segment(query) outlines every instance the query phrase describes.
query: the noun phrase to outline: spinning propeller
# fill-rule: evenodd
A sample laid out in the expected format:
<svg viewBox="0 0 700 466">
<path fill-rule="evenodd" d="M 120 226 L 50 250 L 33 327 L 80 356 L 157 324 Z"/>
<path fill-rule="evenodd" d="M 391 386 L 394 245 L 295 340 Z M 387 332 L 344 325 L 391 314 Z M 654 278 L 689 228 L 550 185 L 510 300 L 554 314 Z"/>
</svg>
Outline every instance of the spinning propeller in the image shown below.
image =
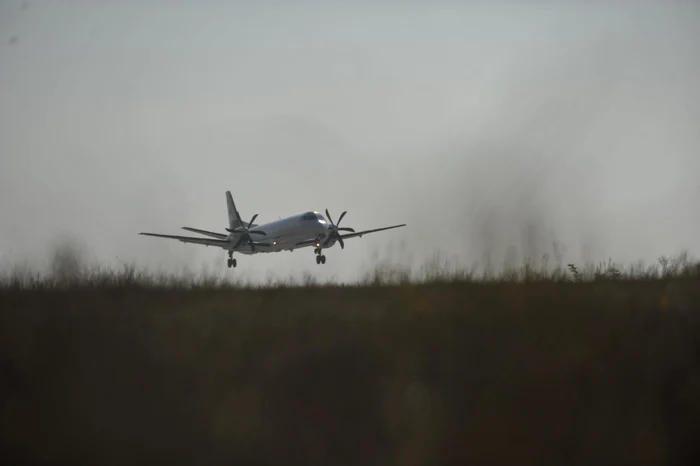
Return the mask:
<svg viewBox="0 0 700 466">
<path fill-rule="evenodd" d="M 343 211 L 340 216 L 338 220 L 338 224 L 334 223 L 327 209 L 325 211 L 328 221 L 332 224 L 329 228 L 331 231 L 327 238 L 323 243 L 323 247 L 329 246 L 331 239 L 336 239 L 339 243 L 342 249 L 344 249 L 344 243 L 342 237 L 340 236 L 339 231 L 345 231 L 352 232 L 356 231 L 352 228 L 346 227 L 340 227 L 338 226 L 342 219 L 348 211 Z"/>
<path fill-rule="evenodd" d="M 235 250 L 245 239 L 253 251 L 255 251 L 255 244 L 253 239 L 251 235 L 255 234 L 260 235 L 266 236 L 266 233 L 262 231 L 250 231 L 250 224 L 251 226 L 259 214 L 255 214 L 250 221 L 246 227 L 240 216 L 239 212 L 236 209 L 235 212 L 236 216 L 241 225 L 241 226 L 234 229 L 226 228 L 226 230 L 232 233 L 242 233 L 234 247 Z"/>
</svg>

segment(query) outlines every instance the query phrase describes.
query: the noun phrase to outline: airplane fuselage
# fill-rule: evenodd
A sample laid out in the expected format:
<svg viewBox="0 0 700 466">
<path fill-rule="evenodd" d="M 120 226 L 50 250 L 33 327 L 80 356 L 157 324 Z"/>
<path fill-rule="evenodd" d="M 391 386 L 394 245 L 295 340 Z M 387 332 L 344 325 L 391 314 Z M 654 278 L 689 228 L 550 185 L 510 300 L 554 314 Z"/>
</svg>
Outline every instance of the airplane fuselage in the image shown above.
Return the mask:
<svg viewBox="0 0 700 466">
<path fill-rule="evenodd" d="M 310 211 L 305 213 L 284 218 L 256 226 L 250 229 L 251 232 L 258 231 L 264 231 L 267 235 L 255 238 L 270 245 L 256 248 L 255 253 L 266 253 L 297 249 L 312 246 L 317 248 L 317 244 L 296 245 L 297 243 L 312 237 L 318 237 L 319 241 L 324 241 L 329 232 L 330 223 L 319 213 Z M 248 255 L 254 254 L 252 250 L 244 246 L 236 249 L 237 253 Z M 236 233 L 231 233 L 228 238 L 232 249 L 240 234 Z M 336 241 L 332 240 L 323 249 L 331 248 Z"/>
</svg>

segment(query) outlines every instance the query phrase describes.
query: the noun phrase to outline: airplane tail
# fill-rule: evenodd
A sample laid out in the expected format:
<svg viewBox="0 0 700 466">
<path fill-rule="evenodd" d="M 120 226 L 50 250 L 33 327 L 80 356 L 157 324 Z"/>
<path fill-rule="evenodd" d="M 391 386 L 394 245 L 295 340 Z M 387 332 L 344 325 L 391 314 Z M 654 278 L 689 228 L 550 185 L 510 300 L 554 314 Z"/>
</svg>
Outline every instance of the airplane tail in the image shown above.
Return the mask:
<svg viewBox="0 0 700 466">
<path fill-rule="evenodd" d="M 226 194 L 228 214 L 229 221 L 229 225 L 232 230 L 241 226 L 241 222 L 238 219 L 237 210 L 230 191 L 227 191 Z"/>
</svg>

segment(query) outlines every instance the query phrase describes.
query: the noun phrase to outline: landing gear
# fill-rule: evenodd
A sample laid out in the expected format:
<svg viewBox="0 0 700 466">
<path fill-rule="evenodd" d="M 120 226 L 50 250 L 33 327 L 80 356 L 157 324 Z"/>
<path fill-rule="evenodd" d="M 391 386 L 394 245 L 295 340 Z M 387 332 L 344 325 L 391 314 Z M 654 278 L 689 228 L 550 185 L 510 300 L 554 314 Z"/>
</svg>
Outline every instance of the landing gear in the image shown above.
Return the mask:
<svg viewBox="0 0 700 466">
<path fill-rule="evenodd" d="M 237 265 L 237 262 L 235 258 L 231 257 L 233 256 L 233 252 L 231 251 L 229 251 L 229 257 L 227 263 L 227 264 L 229 268 L 234 267 L 234 269 Z"/>
<path fill-rule="evenodd" d="M 316 263 L 319 264 L 325 264 L 326 260 L 326 259 L 325 255 L 322 255 L 321 252 L 322 251 L 321 248 L 316 248 L 314 251 L 316 255 Z"/>
</svg>

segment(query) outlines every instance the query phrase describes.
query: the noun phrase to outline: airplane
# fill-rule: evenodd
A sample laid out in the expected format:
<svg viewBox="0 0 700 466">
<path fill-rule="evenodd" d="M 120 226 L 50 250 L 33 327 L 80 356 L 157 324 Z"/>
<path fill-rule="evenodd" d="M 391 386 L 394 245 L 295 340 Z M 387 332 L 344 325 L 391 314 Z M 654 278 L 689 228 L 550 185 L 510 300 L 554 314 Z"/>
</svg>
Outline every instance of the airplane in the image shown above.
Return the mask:
<svg viewBox="0 0 700 466">
<path fill-rule="evenodd" d="M 347 212 L 343 211 L 335 224 L 326 208 L 326 218 L 317 211 L 309 211 L 260 225 L 254 223 L 259 214 L 254 215 L 248 223 L 243 221 L 233 199 L 230 191 L 226 191 L 229 227 L 224 229 L 229 233 L 221 233 L 189 227 L 182 227 L 182 229 L 209 237 L 205 238 L 142 232 L 138 234 L 163 238 L 175 239 L 181 242 L 220 247 L 228 252 L 228 268 L 237 267 L 237 261 L 233 256 L 234 251 L 246 255 L 287 251 L 313 246 L 317 264 L 326 264 L 326 258 L 322 251 L 331 248 L 337 243 L 344 249 L 344 240 L 362 236 L 367 234 L 406 226 L 406 223 L 356 232 L 353 228 L 338 226 Z M 344 235 L 339 232 L 349 232 Z"/>
</svg>

